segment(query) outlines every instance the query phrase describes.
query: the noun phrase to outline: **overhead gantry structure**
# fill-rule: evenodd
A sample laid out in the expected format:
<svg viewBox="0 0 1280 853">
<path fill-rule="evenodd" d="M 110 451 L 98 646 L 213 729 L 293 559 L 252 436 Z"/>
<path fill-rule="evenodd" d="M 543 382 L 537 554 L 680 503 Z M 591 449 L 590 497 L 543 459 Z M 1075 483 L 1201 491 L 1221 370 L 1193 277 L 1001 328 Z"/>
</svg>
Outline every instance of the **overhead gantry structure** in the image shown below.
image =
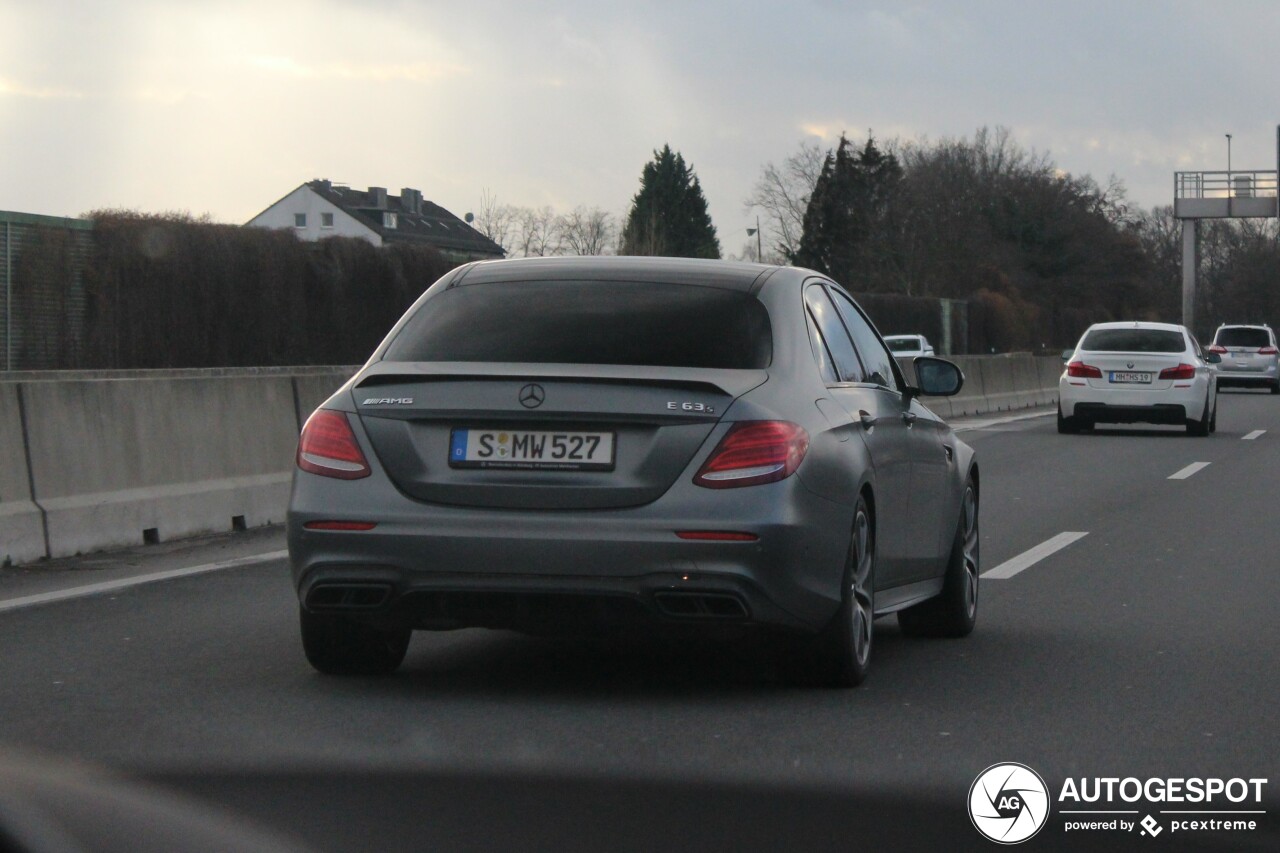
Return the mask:
<svg viewBox="0 0 1280 853">
<path fill-rule="evenodd" d="M 1232 170 L 1230 163 L 1230 135 L 1228 135 L 1228 170 L 1222 171 L 1175 172 L 1174 214 L 1182 223 L 1182 323 L 1190 329 L 1194 325 L 1197 286 L 1199 221 L 1204 219 L 1243 218 L 1274 218 L 1279 215 L 1277 191 L 1280 168 L 1280 125 L 1276 137 L 1277 170 Z"/>
</svg>

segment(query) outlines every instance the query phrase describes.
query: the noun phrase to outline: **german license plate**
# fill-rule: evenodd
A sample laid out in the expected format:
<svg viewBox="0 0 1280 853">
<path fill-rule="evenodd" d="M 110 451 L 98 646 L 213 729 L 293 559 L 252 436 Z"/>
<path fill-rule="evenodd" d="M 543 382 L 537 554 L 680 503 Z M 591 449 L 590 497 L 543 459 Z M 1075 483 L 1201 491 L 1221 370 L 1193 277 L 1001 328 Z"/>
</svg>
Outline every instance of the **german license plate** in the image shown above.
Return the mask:
<svg viewBox="0 0 1280 853">
<path fill-rule="evenodd" d="M 1149 384 L 1152 380 L 1152 374 L 1148 372 L 1110 372 L 1110 383 Z"/>
<path fill-rule="evenodd" d="M 454 429 L 451 434 L 449 461 L 450 467 L 538 470 L 612 470 L 614 466 L 614 432 L 504 430 L 496 429 Z"/>
</svg>

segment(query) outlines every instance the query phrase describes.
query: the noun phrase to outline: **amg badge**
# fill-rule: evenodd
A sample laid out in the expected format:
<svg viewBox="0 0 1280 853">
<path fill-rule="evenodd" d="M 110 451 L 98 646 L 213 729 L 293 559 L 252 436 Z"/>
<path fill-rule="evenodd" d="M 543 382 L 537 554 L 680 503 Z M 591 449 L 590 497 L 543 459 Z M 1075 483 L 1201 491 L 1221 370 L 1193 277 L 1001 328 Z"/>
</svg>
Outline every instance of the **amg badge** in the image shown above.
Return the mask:
<svg viewBox="0 0 1280 853">
<path fill-rule="evenodd" d="M 370 398 L 363 401 L 362 405 L 410 405 L 415 401 L 410 397 L 399 397 L 397 398 Z"/>
</svg>

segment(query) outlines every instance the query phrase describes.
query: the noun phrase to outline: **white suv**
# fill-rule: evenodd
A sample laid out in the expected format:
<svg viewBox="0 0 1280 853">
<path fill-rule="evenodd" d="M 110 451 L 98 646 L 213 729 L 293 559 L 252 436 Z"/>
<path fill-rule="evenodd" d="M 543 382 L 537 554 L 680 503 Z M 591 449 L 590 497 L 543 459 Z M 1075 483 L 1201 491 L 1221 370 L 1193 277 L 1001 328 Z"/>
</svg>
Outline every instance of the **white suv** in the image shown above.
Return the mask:
<svg viewBox="0 0 1280 853">
<path fill-rule="evenodd" d="M 1222 361 L 1217 368 L 1218 383 L 1219 387 L 1238 386 L 1268 387 L 1271 394 L 1280 394 L 1280 372 L 1277 367 L 1280 358 L 1274 333 L 1270 327 L 1265 325 L 1224 325 L 1217 329 L 1212 343 L 1208 350 L 1221 355 Z"/>
</svg>

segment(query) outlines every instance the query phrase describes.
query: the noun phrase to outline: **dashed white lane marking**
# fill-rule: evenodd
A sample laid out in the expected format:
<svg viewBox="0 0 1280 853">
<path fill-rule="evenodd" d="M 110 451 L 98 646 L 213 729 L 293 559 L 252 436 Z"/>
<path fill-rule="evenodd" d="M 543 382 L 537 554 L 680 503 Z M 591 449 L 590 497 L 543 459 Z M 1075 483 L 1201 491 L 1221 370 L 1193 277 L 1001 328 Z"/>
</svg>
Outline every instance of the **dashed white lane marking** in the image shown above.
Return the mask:
<svg viewBox="0 0 1280 853">
<path fill-rule="evenodd" d="M 101 594 L 139 585 L 287 558 L 287 549 L 262 554 L 152 573 L 5 600 L 0 600 L 0 613 L 38 605 L 53 603 L 80 597 Z"/>
<path fill-rule="evenodd" d="M 1017 556 L 983 573 L 982 577 L 988 579 L 1006 579 L 1014 576 L 1038 562 L 1086 536 L 1088 532 L 1063 532 Z"/>
<path fill-rule="evenodd" d="M 1180 480 L 1187 479 L 1210 465 L 1210 462 L 1195 462 L 1178 471 L 1166 478 L 1172 480 Z"/>
<path fill-rule="evenodd" d="M 1242 440 L 1254 440 L 1266 433 L 1266 430 L 1261 429 L 1255 430 L 1246 435 L 1242 437 Z"/>
</svg>

